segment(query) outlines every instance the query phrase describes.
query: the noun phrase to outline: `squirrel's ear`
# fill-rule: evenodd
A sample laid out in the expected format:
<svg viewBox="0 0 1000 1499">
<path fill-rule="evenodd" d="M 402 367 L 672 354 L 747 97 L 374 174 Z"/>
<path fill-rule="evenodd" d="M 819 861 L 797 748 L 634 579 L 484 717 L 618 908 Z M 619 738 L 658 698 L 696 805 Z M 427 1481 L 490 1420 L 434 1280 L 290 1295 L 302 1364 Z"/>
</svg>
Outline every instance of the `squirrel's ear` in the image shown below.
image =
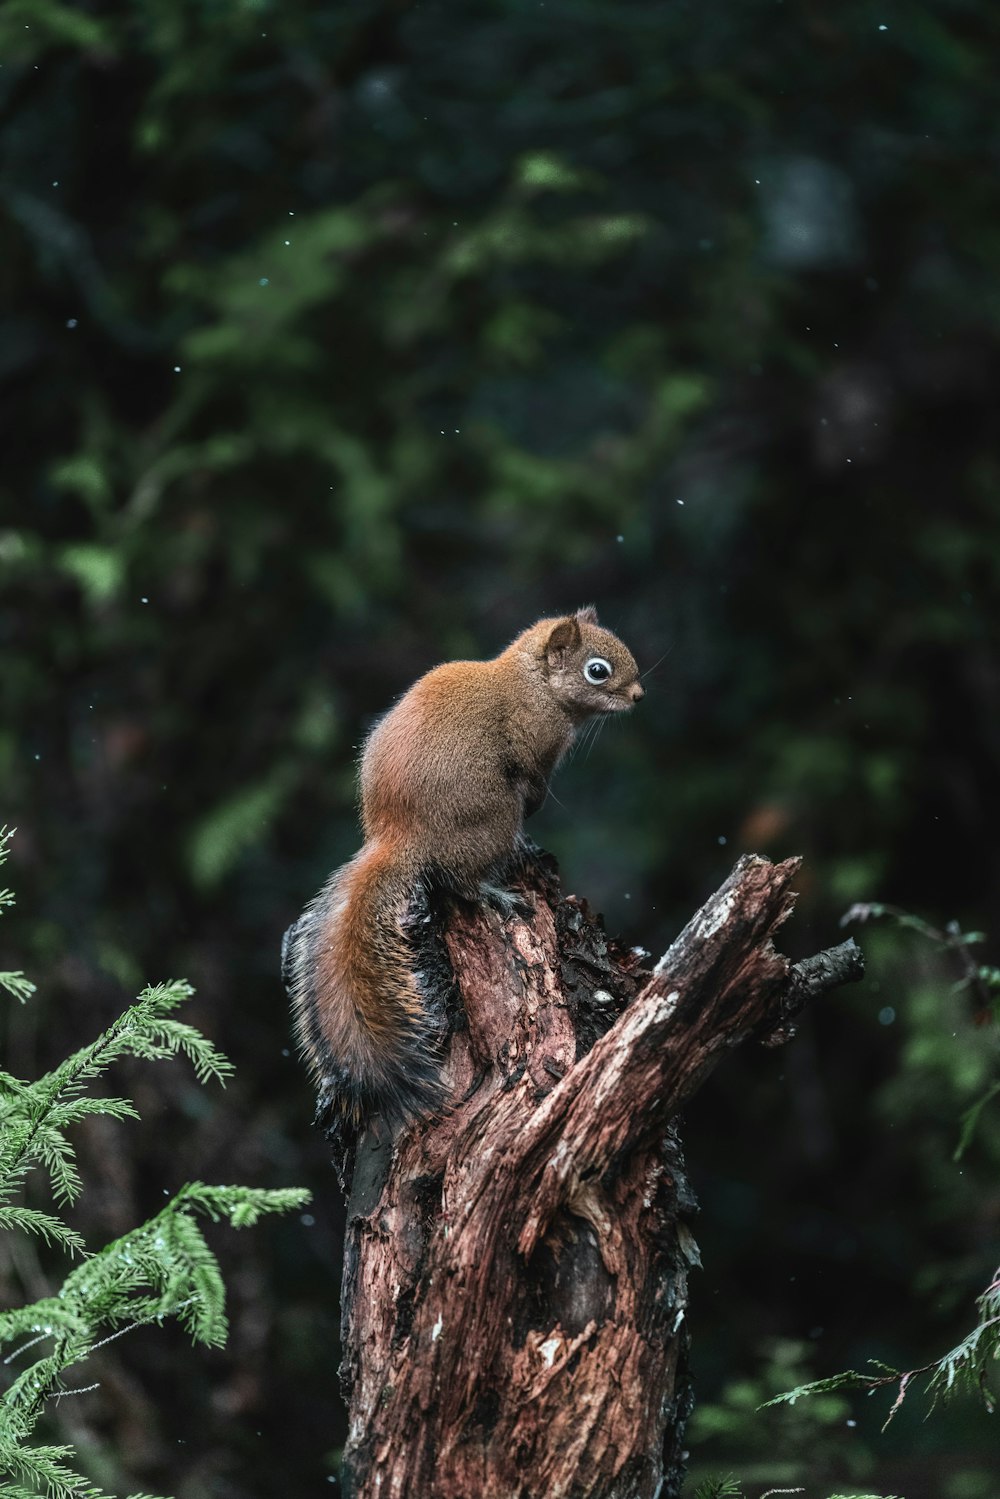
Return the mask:
<svg viewBox="0 0 1000 1499">
<path fill-rule="evenodd" d="M 554 669 L 561 669 L 565 662 L 566 654 L 579 646 L 581 639 L 579 624 L 575 615 L 561 620 L 554 626 L 546 642 L 545 651 L 549 666 Z"/>
<path fill-rule="evenodd" d="M 588 605 L 576 611 L 575 618 L 580 622 L 597 626 L 599 622 L 595 605 Z"/>
</svg>

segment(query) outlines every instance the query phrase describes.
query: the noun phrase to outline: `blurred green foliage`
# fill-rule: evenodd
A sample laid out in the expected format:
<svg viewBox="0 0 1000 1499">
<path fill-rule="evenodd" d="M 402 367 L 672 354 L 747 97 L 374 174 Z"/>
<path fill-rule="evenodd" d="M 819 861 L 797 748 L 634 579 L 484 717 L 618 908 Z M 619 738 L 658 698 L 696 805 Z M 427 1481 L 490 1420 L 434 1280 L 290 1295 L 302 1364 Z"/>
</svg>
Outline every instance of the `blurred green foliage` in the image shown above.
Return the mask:
<svg viewBox="0 0 1000 1499">
<path fill-rule="evenodd" d="M 230 1349 L 202 1380 L 168 1378 L 161 1349 L 123 1351 L 121 1388 L 103 1393 L 86 1429 L 102 1482 L 238 1495 L 307 1487 L 327 1476 L 315 1454 L 335 1446 L 337 1202 L 290 1043 L 275 956 L 281 931 L 325 875 L 356 846 L 352 758 L 367 725 L 424 669 L 446 656 L 493 653 L 536 615 L 593 600 L 652 670 L 643 709 L 570 764 L 531 831 L 561 857 L 567 880 L 646 946 L 662 946 L 743 849 L 806 855 L 792 948 L 824 946 L 845 904 L 875 897 L 993 931 L 1000 872 L 998 329 L 997 116 L 989 86 L 1000 15 L 980 0 L 721 3 L 580 0 L 309 4 L 302 0 L 9 0 L 0 13 L 0 438 L 0 815 L 17 822 L 18 948 L 45 977 L 50 1009 L 15 1019 L 10 1066 L 28 1076 L 110 1019 L 139 972 L 186 971 L 198 989 L 198 1021 L 239 1063 L 223 1108 L 180 1082 L 149 1154 L 128 1157 L 94 1133 L 91 1168 L 106 1175 L 104 1231 L 153 1201 L 162 1183 L 221 1170 L 257 1182 L 315 1177 L 316 1220 L 254 1248 Z M 873 933 L 865 988 L 828 1006 L 783 1054 L 733 1057 L 690 1111 L 688 1145 L 702 1197 L 706 1273 L 696 1317 L 699 1388 L 710 1406 L 774 1338 L 815 1343 L 814 1369 L 932 1354 L 959 1328 L 996 1255 L 1000 1134 L 990 1109 L 956 1168 L 955 1120 L 981 1096 L 987 1041 L 942 961 Z M 986 1420 L 971 1412 L 903 1435 L 860 1432 L 874 1482 L 920 1499 L 981 1470 Z M 205 1440 L 178 1448 L 196 1411 Z"/>
</svg>

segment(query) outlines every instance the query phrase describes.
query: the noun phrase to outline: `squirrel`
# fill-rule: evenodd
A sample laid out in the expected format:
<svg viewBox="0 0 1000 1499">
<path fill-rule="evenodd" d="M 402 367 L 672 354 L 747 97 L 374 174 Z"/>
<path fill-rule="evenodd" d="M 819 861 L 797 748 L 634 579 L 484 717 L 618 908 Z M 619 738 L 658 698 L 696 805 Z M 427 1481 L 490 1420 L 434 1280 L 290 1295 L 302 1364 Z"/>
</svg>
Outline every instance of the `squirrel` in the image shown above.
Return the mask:
<svg viewBox="0 0 1000 1499">
<path fill-rule="evenodd" d="M 414 964 L 405 924 L 418 891 L 436 886 L 468 899 L 488 902 L 507 915 L 518 908 L 517 898 L 497 884 L 517 860 L 524 822 L 544 801 L 550 776 L 587 718 L 630 709 L 644 694 L 634 657 L 614 634 L 600 626 L 593 606 L 569 616 L 538 620 L 493 660 L 446 662 L 423 675 L 372 729 L 362 751 L 359 776 L 364 845 L 355 857 L 333 875 L 284 939 L 281 965 L 291 999 L 296 1039 L 320 1092 L 320 1107 L 357 1127 L 378 1112 L 393 1126 L 434 1110 L 442 1095 L 436 1052 L 438 1025 Z"/>
</svg>

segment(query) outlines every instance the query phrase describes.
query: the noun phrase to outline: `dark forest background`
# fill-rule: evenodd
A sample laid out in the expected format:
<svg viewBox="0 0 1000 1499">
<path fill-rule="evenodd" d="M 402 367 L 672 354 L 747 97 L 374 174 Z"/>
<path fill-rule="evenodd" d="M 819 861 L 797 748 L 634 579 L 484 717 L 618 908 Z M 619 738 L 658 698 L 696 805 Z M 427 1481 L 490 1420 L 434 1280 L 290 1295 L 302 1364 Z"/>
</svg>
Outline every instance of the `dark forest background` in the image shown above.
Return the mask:
<svg viewBox="0 0 1000 1499">
<path fill-rule="evenodd" d="M 357 847 L 352 760 L 368 725 L 422 671 L 446 657 L 492 655 L 537 616 L 594 602 L 651 673 L 646 702 L 567 767 L 531 831 L 618 932 L 659 952 L 744 850 L 806 857 L 786 948 L 795 955 L 839 941 L 838 918 L 854 900 L 890 899 L 931 919 L 1000 934 L 1000 529 L 1000 117 L 996 87 L 1000 10 L 980 0 L 795 0 L 488 0 L 318 4 L 315 0 L 7 0 L 0 15 L 0 822 L 16 823 L 2 956 L 40 981 L 36 1001 L 5 1016 L 4 1066 L 30 1077 L 97 1033 L 145 981 L 184 975 L 199 991 L 191 1013 L 239 1069 L 226 1091 L 200 1089 L 186 1068 L 132 1068 L 141 1125 L 95 1120 L 80 1142 L 89 1189 L 75 1216 L 96 1243 L 138 1222 L 187 1178 L 312 1187 L 310 1213 L 218 1244 L 232 1290 L 233 1335 L 225 1353 L 206 1355 L 169 1330 L 140 1332 L 106 1350 L 98 1393 L 60 1404 L 57 1420 L 100 1482 L 194 1499 L 330 1493 L 344 1424 L 337 1386 L 341 1201 L 291 1042 L 277 960 L 280 935 L 331 868 Z M 740 1054 L 719 1069 L 685 1122 L 704 1262 L 691 1318 L 700 1409 L 690 1432 L 693 1471 L 742 1474 L 749 1490 L 800 1482 L 814 1499 L 850 1485 L 924 1499 L 991 1499 L 999 1490 L 996 1419 L 968 1399 L 926 1414 L 915 1396 L 880 1436 L 892 1396 L 837 1396 L 753 1415 L 768 1393 L 876 1357 L 906 1368 L 942 1353 L 970 1327 L 1000 1241 L 1000 1100 L 984 1110 L 970 1152 L 953 1164 L 959 1117 L 989 1086 L 999 1051 L 945 958 L 907 932 L 866 926 L 867 981 L 825 1003 L 786 1050 Z M 5 1298 L 42 1294 L 63 1271 L 23 1247 L 5 1253 Z"/>
</svg>

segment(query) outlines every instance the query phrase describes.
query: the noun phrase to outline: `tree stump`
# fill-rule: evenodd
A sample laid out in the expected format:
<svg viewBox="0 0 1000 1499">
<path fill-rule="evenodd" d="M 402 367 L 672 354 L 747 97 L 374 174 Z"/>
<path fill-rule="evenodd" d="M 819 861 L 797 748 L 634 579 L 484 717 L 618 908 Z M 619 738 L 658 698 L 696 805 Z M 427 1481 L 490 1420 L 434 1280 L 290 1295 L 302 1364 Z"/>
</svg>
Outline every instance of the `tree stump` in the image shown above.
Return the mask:
<svg viewBox="0 0 1000 1499">
<path fill-rule="evenodd" d="M 391 1140 L 375 1120 L 355 1149 L 345 1254 L 342 1380 L 350 1414 L 343 1482 L 352 1499 L 670 1499 L 684 1479 L 681 1447 L 691 1396 L 687 1370 L 688 1271 L 699 1259 L 689 1225 L 695 1205 L 687 1184 L 674 1117 L 726 1051 L 750 1038 L 774 1045 L 790 1038 L 793 1016 L 814 996 L 862 975 L 862 956 L 852 941 L 794 966 L 772 947 L 771 936 L 791 912 L 796 861 L 744 857 L 650 972 L 643 952 L 609 940 L 583 900 L 561 897 L 552 861 L 529 862 L 517 887 L 532 913 L 507 919 L 449 901 L 437 917 L 424 914 L 414 925 L 415 962 L 427 982 L 452 993 L 441 1051 L 449 1102 L 438 1119 L 418 1121 Z"/>
</svg>

